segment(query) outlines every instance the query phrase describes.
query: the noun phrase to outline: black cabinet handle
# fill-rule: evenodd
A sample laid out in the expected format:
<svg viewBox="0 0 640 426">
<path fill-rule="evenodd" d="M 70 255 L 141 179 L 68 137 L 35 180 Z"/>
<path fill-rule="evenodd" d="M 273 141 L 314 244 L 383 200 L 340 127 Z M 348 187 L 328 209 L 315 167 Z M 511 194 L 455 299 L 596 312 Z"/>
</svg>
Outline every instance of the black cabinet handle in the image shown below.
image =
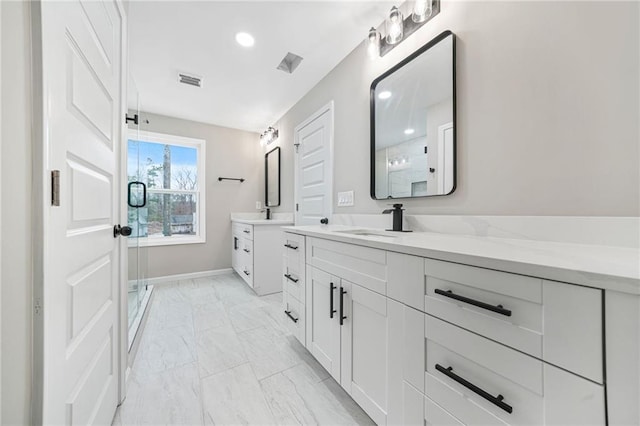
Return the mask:
<svg viewBox="0 0 640 426">
<path fill-rule="evenodd" d="M 446 368 L 436 363 L 435 367 L 437 370 L 468 389 L 505 411 L 511 414 L 513 410 L 512 406 L 509 405 L 504 402 L 504 397 L 501 395 L 495 396 L 495 397 L 482 389 L 459 376 L 452 371 L 453 369 L 451 366 Z"/>
<path fill-rule="evenodd" d="M 248 276 L 251 274 L 246 270 L 243 270 L 243 273 Z"/>
<path fill-rule="evenodd" d="M 248 234 L 250 233 L 250 231 L 246 229 L 242 231 L 245 233 Z"/>
<path fill-rule="evenodd" d="M 298 250 L 298 247 L 297 246 L 293 246 L 287 243 L 288 244 L 284 244 L 284 247 L 289 248 L 294 250 Z"/>
<path fill-rule="evenodd" d="M 295 278 L 294 278 L 289 274 L 284 274 L 284 278 L 285 277 L 289 280 L 295 283 L 296 283 L 300 280 Z"/>
<path fill-rule="evenodd" d="M 330 302 L 330 318 L 333 318 L 334 313 L 336 313 L 336 311 L 334 308 L 334 301 L 333 294 L 334 296 L 334 291 L 337 287 L 335 286 L 333 282 L 331 282 L 330 285 L 330 294 L 329 298 Z"/>
<path fill-rule="evenodd" d="M 435 289 L 435 293 L 440 295 L 460 301 L 466 303 L 506 316 L 512 316 L 512 311 L 504 308 L 501 304 L 496 306 L 486 303 L 455 294 L 451 290 L 447 290 Z"/>
<path fill-rule="evenodd" d="M 246 252 L 246 253 L 250 253 L 250 250 L 249 250 L 245 248 L 245 249 L 242 250 Z"/>
<path fill-rule="evenodd" d="M 344 319 L 348 319 L 347 318 L 344 314 L 344 295 L 348 292 L 342 287 L 340 287 L 340 325 L 342 326 L 344 322 Z"/>
<path fill-rule="evenodd" d="M 284 311 L 287 316 L 295 323 L 297 323 L 299 319 L 294 317 L 291 315 L 291 311 L 288 311 L 286 310 Z"/>
<path fill-rule="evenodd" d="M 237 250 L 238 248 L 238 238 L 236 237 L 234 237 L 234 250 Z"/>
</svg>

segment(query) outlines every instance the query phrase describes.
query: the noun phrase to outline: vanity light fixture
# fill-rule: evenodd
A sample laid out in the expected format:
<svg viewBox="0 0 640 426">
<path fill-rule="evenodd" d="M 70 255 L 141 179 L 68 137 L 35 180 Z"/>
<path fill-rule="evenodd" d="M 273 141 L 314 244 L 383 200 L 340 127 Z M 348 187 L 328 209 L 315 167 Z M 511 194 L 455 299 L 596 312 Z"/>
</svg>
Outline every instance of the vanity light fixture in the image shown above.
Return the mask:
<svg viewBox="0 0 640 426">
<path fill-rule="evenodd" d="M 379 56 L 380 52 L 380 35 L 378 31 L 373 27 L 370 28 L 368 36 L 367 53 L 370 59 L 374 59 Z"/>
<path fill-rule="evenodd" d="M 387 29 L 386 42 L 393 45 L 398 43 L 402 40 L 404 33 L 404 25 L 402 12 L 395 6 L 390 9 L 388 20 L 387 18 Z"/>
<path fill-rule="evenodd" d="M 379 51 L 379 56 L 383 56 L 423 25 L 439 14 L 441 7 L 441 0 L 407 0 L 398 7 L 392 7 L 385 22 L 385 28 L 386 34 L 382 34 L 372 27 L 368 32 L 367 51 L 370 58 L 375 59 L 375 51 Z M 403 16 L 403 10 L 409 15 L 406 19 Z M 378 46 L 375 45 L 376 41 L 374 34 L 378 36 Z"/>
<path fill-rule="evenodd" d="M 251 34 L 244 32 L 240 32 L 236 34 L 235 38 L 237 43 L 244 47 L 251 47 L 255 44 L 255 40 L 253 36 Z"/>
<path fill-rule="evenodd" d="M 413 10 L 412 17 L 413 22 L 417 23 L 421 23 L 427 20 L 431 15 L 433 11 L 432 0 L 416 0 L 414 6 Z"/>
<path fill-rule="evenodd" d="M 390 91 L 383 91 L 379 93 L 378 96 L 379 99 L 384 100 L 390 98 L 392 94 Z"/>
<path fill-rule="evenodd" d="M 410 135 L 414 133 L 416 131 L 412 128 L 408 128 L 404 130 L 404 134 L 406 135 Z"/>
<path fill-rule="evenodd" d="M 278 130 L 271 126 L 261 134 L 260 139 L 260 143 L 263 147 L 264 146 L 268 145 L 273 142 L 277 139 L 279 134 Z"/>
</svg>

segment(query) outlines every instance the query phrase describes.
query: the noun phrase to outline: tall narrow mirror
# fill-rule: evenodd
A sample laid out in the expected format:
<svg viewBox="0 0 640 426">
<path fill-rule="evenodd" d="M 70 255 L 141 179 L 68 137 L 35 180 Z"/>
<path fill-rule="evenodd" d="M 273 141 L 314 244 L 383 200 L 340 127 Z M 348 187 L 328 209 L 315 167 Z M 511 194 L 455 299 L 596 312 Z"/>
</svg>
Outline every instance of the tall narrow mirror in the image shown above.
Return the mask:
<svg viewBox="0 0 640 426">
<path fill-rule="evenodd" d="M 450 31 L 446 31 L 372 82 L 370 94 L 371 124 L 371 195 L 374 199 L 406 198 L 447 195 L 453 192 L 456 186 L 455 109 L 455 36 Z"/>
<path fill-rule="evenodd" d="M 265 155 L 265 206 L 268 207 L 280 206 L 280 147 L 276 147 Z"/>
</svg>

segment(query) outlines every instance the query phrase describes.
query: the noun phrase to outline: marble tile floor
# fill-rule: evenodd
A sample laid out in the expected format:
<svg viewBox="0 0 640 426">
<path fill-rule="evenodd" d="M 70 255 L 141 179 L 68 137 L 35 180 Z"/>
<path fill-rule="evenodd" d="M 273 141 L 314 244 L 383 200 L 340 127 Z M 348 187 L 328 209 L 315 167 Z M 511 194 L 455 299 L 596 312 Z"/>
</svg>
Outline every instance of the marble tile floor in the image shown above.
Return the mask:
<svg viewBox="0 0 640 426">
<path fill-rule="evenodd" d="M 148 320 L 128 382 L 127 398 L 116 412 L 113 425 L 315 425 L 370 425 L 375 424 L 285 328 L 281 293 L 258 298 L 235 273 L 213 277 L 189 280 L 157 286 Z"/>
</svg>

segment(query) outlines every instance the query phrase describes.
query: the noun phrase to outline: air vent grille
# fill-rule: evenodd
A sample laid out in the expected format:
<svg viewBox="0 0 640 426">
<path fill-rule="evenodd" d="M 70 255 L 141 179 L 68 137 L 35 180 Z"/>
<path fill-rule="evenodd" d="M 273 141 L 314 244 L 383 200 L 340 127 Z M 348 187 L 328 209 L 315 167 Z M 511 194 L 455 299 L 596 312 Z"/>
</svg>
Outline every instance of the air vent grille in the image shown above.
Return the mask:
<svg viewBox="0 0 640 426">
<path fill-rule="evenodd" d="M 299 65 L 303 59 L 301 56 L 289 52 L 282 60 L 276 68 L 280 70 L 292 74 Z"/>
<path fill-rule="evenodd" d="M 178 73 L 178 81 L 181 83 L 197 87 L 202 87 L 202 78 L 182 73 Z"/>
</svg>

